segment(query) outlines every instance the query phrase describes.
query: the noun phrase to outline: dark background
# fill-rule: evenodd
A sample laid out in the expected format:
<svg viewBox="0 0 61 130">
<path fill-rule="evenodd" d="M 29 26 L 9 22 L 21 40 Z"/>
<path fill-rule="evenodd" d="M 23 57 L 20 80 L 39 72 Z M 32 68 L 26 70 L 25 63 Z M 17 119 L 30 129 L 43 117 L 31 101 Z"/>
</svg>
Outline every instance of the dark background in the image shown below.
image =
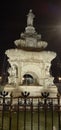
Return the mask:
<svg viewBox="0 0 61 130">
<path fill-rule="evenodd" d="M 36 29 L 36 31 L 42 35 L 42 40 L 44 40 L 48 42 L 48 48 L 47 46 L 46 50 L 55 51 L 57 53 L 57 57 L 53 66 L 53 70 L 55 73 L 55 75 L 58 71 L 57 64 L 61 63 L 61 1 L 57 0 L 39 0 L 26 0 L 8 1 L 4 1 L 2 0 L 0 3 L 0 75 L 3 71 L 4 67 L 5 54 L 4 54 L 7 49 L 11 48 L 15 48 L 14 41 L 15 40 L 20 38 L 20 35 L 22 31 L 23 33 L 26 26 L 27 15 L 29 11 L 29 9 L 32 9 L 34 14 L 35 14 L 34 25 Z M 55 71 L 54 69 L 55 67 Z M 60 67 L 61 69 L 61 66 Z"/>
</svg>

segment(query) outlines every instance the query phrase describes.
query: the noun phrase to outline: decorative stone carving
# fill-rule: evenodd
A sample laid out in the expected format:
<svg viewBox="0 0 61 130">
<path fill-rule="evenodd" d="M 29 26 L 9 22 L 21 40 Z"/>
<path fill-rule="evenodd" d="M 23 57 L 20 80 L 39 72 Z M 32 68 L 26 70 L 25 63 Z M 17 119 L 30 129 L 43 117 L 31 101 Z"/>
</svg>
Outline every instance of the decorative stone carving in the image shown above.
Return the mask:
<svg viewBox="0 0 61 130">
<path fill-rule="evenodd" d="M 27 17 L 27 26 L 33 26 L 33 20 L 35 16 L 32 12 L 32 9 L 30 9 L 28 14 Z"/>
<path fill-rule="evenodd" d="M 41 49 L 39 50 L 46 48 L 48 44 L 47 42 L 43 41 L 41 41 L 41 36 L 42 35 L 38 34 L 37 33 L 34 26 L 33 25 L 33 20 L 35 16 L 32 12 L 32 10 L 30 10 L 27 16 L 27 28 L 26 26 L 25 31 L 26 32 L 22 33 L 21 32 L 20 39 L 14 41 L 14 42 L 18 49 L 19 48 L 23 48 L 24 46 L 25 49 L 28 48 L 30 49 L 31 47 L 32 51 L 34 47 L 34 51 L 36 49 Z"/>
<path fill-rule="evenodd" d="M 9 75 L 8 80 L 9 84 L 12 83 L 16 84 L 16 80 L 18 75 L 18 71 L 16 65 L 13 64 L 8 70 Z"/>
<path fill-rule="evenodd" d="M 11 62 L 11 66 L 14 66 L 10 69 L 12 69 L 10 73 L 14 76 L 15 79 L 16 77 L 16 68 L 14 64 L 16 62 L 17 65 L 18 63 L 18 67 L 21 69 L 19 69 L 20 73 L 20 75 L 18 75 L 18 76 L 20 80 L 20 84 L 22 81 L 23 75 L 30 72 L 30 71 L 36 74 L 34 75 L 37 75 L 39 84 L 40 86 L 42 84 L 43 86 L 43 80 L 44 82 L 45 78 L 49 79 L 49 81 L 51 79 L 49 69 L 50 71 L 51 61 L 54 57 L 55 59 L 56 53 L 52 52 L 40 51 L 42 52 L 35 52 L 20 50 L 15 50 L 17 49 L 14 50 L 6 51 L 7 56 L 9 57 Z M 50 76 L 50 79 L 49 78 Z M 50 85 L 50 82 L 49 83 Z"/>
</svg>

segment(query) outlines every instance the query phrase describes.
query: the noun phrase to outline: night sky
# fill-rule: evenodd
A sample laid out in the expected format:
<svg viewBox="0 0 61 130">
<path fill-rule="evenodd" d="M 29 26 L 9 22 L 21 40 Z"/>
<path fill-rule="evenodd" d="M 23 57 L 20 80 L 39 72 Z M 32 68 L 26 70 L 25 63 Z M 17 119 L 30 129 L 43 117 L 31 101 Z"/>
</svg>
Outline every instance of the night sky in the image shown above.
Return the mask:
<svg viewBox="0 0 61 130">
<path fill-rule="evenodd" d="M 61 2 L 58 0 L 47 0 L 49 1 L 45 0 L 46 1 L 42 0 L 18 0 L 14 2 L 13 0 L 11 1 L 5 1 L 2 0 L 1 4 L 0 2 L 0 72 L 1 74 L 3 70 L 4 64 L 5 55 L 4 54 L 7 49 L 11 48 L 15 48 L 14 41 L 15 40 L 20 38 L 20 35 L 22 31 L 23 33 L 27 23 L 26 19 L 27 21 L 27 15 L 30 9 L 32 9 L 34 14 L 35 14 L 34 25 L 36 29 L 36 31 L 42 35 L 42 40 L 44 40 L 48 42 L 48 48 L 47 46 L 46 50 L 55 51 L 57 53 L 58 57 L 58 60 L 59 58 L 61 62 Z"/>
</svg>

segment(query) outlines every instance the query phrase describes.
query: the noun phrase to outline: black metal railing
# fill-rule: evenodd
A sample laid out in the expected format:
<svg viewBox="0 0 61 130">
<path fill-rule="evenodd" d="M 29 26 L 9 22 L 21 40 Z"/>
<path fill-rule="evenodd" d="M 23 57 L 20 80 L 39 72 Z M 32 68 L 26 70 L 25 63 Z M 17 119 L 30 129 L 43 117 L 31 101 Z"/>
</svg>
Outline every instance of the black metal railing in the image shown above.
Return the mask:
<svg viewBox="0 0 61 130">
<path fill-rule="evenodd" d="M 4 91 L 0 93 L 0 130 L 53 130 L 58 129 L 56 130 L 61 130 L 61 100 L 60 96 L 54 97 L 49 97 L 49 93 L 48 92 L 44 92 L 40 94 L 42 95 L 40 96 L 31 97 L 29 92 L 25 92 L 27 91 L 21 93 L 21 96 L 17 97 L 13 97 L 12 94 L 8 98 L 8 93 Z"/>
</svg>

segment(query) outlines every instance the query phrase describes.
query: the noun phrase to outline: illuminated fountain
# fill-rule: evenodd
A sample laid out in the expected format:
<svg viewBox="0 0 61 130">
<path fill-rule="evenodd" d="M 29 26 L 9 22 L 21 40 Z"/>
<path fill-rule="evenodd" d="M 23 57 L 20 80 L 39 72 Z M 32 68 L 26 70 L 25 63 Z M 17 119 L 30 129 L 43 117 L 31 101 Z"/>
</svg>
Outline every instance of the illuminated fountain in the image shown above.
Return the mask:
<svg viewBox="0 0 61 130">
<path fill-rule="evenodd" d="M 26 26 L 25 30 L 23 34 L 22 32 L 19 39 L 14 41 L 15 45 L 16 45 L 16 49 L 10 49 L 5 52 L 5 54 L 9 57 L 8 61 L 10 65 L 9 69 L 8 70 L 9 75 L 8 78 L 8 83 L 4 88 L 4 90 L 9 92 L 10 93 L 12 92 L 15 96 L 20 94 L 22 91 L 26 91 L 30 92 L 30 95 L 34 96 L 38 95 L 37 96 L 41 95 L 41 92 L 46 91 L 48 91 L 50 94 L 50 96 L 56 96 L 57 94 L 57 89 L 54 83 L 53 82 L 54 76 L 53 78 L 50 74 L 51 61 L 56 57 L 56 53 L 55 52 L 47 51 L 43 50 L 47 47 L 48 43 L 44 41 L 41 40 L 41 35 L 37 33 L 34 26 L 33 25 L 34 18 L 35 16 L 32 12 L 32 10 L 30 10 L 27 16 L 27 28 Z"/>
</svg>

